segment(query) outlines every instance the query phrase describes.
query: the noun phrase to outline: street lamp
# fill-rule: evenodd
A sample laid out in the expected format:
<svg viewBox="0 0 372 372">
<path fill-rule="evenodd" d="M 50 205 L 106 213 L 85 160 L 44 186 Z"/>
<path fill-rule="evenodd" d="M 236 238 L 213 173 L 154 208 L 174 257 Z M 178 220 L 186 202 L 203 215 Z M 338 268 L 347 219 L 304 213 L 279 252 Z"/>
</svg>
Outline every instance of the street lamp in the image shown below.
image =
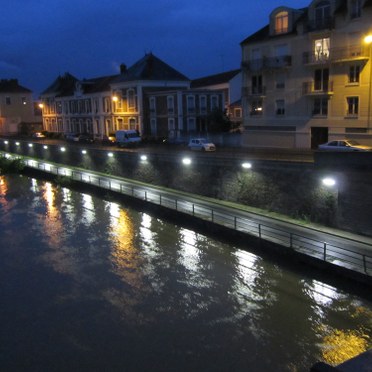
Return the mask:
<svg viewBox="0 0 372 372">
<path fill-rule="evenodd" d="M 369 77 L 369 84 L 368 103 L 367 123 L 367 131 L 369 134 L 370 130 L 370 123 L 371 111 L 372 85 L 372 49 L 371 45 L 372 41 L 372 35 L 367 35 L 364 39 L 365 45 L 366 43 L 369 47 L 369 62 L 370 66 Z"/>
</svg>

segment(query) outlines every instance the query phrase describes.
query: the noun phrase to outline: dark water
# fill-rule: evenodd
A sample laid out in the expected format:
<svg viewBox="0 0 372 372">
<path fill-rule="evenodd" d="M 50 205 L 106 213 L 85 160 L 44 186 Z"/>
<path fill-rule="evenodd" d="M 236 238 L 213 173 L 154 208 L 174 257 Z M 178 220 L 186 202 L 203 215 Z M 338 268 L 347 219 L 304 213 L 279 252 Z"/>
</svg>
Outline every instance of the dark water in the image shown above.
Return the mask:
<svg viewBox="0 0 372 372">
<path fill-rule="evenodd" d="M 47 182 L 19 176 L 1 176 L 0 181 L 0 296 L 1 302 L 0 371 L 307 371 L 317 360 L 338 363 L 371 347 L 372 325 L 372 303 L 342 290 L 282 268 L 258 256 L 149 215 L 106 200 L 53 185 Z"/>
</svg>

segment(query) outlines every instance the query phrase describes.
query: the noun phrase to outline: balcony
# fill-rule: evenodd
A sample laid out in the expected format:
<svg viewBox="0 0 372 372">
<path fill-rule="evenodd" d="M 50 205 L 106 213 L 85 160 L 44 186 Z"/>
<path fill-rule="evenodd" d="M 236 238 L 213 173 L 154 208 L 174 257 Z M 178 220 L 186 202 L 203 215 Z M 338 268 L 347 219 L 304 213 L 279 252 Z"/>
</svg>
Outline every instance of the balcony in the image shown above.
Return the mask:
<svg viewBox="0 0 372 372">
<path fill-rule="evenodd" d="M 335 48 L 331 50 L 331 61 L 332 63 L 336 63 L 351 62 L 361 60 L 368 60 L 369 56 L 368 48 L 364 46 L 358 45 L 353 45 L 355 46 L 350 46 L 342 48 Z"/>
<path fill-rule="evenodd" d="M 312 31 L 316 31 L 328 29 L 334 29 L 335 25 L 335 18 L 333 17 L 321 17 L 319 18 L 314 20 L 307 23 L 307 31 L 311 32 Z"/>
<path fill-rule="evenodd" d="M 325 64 L 330 62 L 331 58 L 330 52 L 324 52 L 316 53 L 312 51 L 310 52 L 304 52 L 303 55 L 303 63 L 306 64 L 314 65 L 321 64 Z"/>
<path fill-rule="evenodd" d="M 311 81 L 309 82 L 304 82 L 302 88 L 302 94 L 304 95 L 319 96 L 332 95 L 333 93 L 333 82 L 331 81 L 321 81 L 313 82 L 315 81 Z"/>
<path fill-rule="evenodd" d="M 280 69 L 284 68 L 289 67 L 292 65 L 292 56 L 288 55 L 284 55 L 286 56 L 268 57 L 262 57 L 264 58 L 254 60 L 246 61 L 242 63 L 242 67 L 251 71 L 269 70 L 276 69 Z"/>
<path fill-rule="evenodd" d="M 264 86 L 260 86 L 254 87 L 250 86 L 248 87 L 243 87 L 242 90 L 242 96 L 249 97 L 255 96 L 258 97 L 262 97 L 266 96 L 266 87 Z"/>
</svg>

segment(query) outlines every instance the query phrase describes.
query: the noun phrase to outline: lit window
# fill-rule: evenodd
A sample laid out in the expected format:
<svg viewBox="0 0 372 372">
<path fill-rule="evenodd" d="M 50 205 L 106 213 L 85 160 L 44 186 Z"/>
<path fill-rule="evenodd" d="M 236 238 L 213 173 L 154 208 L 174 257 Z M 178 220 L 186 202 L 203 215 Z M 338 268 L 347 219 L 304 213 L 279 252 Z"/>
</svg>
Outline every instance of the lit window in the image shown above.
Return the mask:
<svg viewBox="0 0 372 372">
<path fill-rule="evenodd" d="M 277 13 L 275 17 L 275 33 L 278 34 L 284 33 L 288 32 L 288 12 L 284 11 L 280 11 L 282 12 Z"/>
<path fill-rule="evenodd" d="M 251 109 L 250 114 L 253 115 L 262 115 L 263 111 L 263 107 L 262 100 L 255 100 L 251 102 Z"/>
<path fill-rule="evenodd" d="M 328 38 L 322 38 L 324 39 L 320 39 L 314 40 L 314 50 L 315 60 L 317 61 L 328 60 L 330 53 L 330 39 Z"/>
<path fill-rule="evenodd" d="M 358 115 L 359 105 L 359 97 L 347 97 L 347 115 L 350 116 L 354 116 Z"/>
</svg>

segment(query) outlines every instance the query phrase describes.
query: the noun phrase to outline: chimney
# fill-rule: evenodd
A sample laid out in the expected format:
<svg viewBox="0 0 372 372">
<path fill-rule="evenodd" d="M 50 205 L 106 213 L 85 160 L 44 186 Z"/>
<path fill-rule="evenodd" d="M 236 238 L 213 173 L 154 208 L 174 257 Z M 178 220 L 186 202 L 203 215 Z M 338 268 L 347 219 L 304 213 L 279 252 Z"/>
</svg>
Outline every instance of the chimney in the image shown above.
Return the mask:
<svg viewBox="0 0 372 372">
<path fill-rule="evenodd" d="M 121 64 L 120 65 L 120 73 L 122 74 L 126 72 L 127 68 L 127 66 L 123 63 Z"/>
</svg>

